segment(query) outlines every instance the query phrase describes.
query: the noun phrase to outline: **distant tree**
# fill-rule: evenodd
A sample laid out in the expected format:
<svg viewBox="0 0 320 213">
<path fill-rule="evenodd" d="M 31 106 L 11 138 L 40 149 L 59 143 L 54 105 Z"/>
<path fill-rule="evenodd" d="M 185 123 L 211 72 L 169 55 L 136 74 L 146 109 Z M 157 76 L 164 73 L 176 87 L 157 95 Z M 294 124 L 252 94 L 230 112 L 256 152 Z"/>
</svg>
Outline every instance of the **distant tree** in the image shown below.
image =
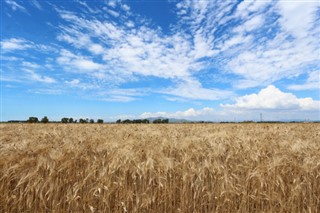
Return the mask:
<svg viewBox="0 0 320 213">
<path fill-rule="evenodd" d="M 133 123 L 142 123 L 142 120 L 140 119 L 136 119 L 131 122 Z"/>
<path fill-rule="evenodd" d="M 49 121 L 50 120 L 46 117 L 48 116 L 44 116 L 41 120 L 41 123 L 48 123 Z"/>
<path fill-rule="evenodd" d="M 64 118 L 61 119 L 61 123 L 68 123 L 69 121 L 69 119 L 64 117 Z"/>
<path fill-rule="evenodd" d="M 163 119 L 161 123 L 169 123 L 169 119 Z"/>
<path fill-rule="evenodd" d="M 90 119 L 90 123 L 94 123 L 94 119 Z"/>
<path fill-rule="evenodd" d="M 86 124 L 84 123 L 89 123 L 89 119 L 87 117 L 86 119 L 80 118 L 79 123 Z"/>
<path fill-rule="evenodd" d="M 6 122 L 11 123 L 24 123 L 27 121 L 17 120 L 9 120 Z"/>
<path fill-rule="evenodd" d="M 149 124 L 149 120 L 147 119 L 143 119 L 142 122 L 143 123 L 147 124 L 148 122 Z"/>
<path fill-rule="evenodd" d="M 152 122 L 156 124 L 161 123 L 169 123 L 169 119 L 157 119 Z"/>
<path fill-rule="evenodd" d="M 74 120 L 74 123 L 77 123 L 78 121 L 79 120 Z"/>
<path fill-rule="evenodd" d="M 161 119 L 157 119 L 152 122 L 154 123 L 156 124 L 157 123 L 162 123 L 162 120 Z"/>
<path fill-rule="evenodd" d="M 103 119 L 99 119 L 98 118 L 97 123 L 101 123 L 100 124 L 104 122 L 104 120 Z"/>
<path fill-rule="evenodd" d="M 254 123 L 254 121 L 252 120 L 246 120 L 242 121 L 242 123 Z"/>
<path fill-rule="evenodd" d="M 30 118 L 26 121 L 29 123 L 38 123 L 39 121 L 37 117 L 28 117 Z"/>
<path fill-rule="evenodd" d="M 124 120 L 123 119 L 122 123 L 132 123 L 132 121 L 128 119 Z"/>
<path fill-rule="evenodd" d="M 69 118 L 68 121 L 68 123 L 73 123 L 74 122 L 73 118 Z"/>
<path fill-rule="evenodd" d="M 115 122 L 117 123 L 121 123 L 121 119 L 119 119 Z"/>
</svg>

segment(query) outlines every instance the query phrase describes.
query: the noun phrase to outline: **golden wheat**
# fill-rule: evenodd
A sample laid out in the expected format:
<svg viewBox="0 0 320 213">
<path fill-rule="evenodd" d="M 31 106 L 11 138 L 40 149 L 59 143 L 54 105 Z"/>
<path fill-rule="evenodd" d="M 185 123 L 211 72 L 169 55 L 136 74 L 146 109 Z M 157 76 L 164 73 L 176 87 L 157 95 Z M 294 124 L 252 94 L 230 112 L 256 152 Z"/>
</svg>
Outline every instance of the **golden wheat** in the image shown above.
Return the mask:
<svg viewBox="0 0 320 213">
<path fill-rule="evenodd" d="M 190 212 L 208 213 L 217 212 L 320 212 L 320 124 L 208 124 L 124 125 L 72 124 L 0 124 L 0 212 L 145 212 L 149 213 Z"/>
</svg>

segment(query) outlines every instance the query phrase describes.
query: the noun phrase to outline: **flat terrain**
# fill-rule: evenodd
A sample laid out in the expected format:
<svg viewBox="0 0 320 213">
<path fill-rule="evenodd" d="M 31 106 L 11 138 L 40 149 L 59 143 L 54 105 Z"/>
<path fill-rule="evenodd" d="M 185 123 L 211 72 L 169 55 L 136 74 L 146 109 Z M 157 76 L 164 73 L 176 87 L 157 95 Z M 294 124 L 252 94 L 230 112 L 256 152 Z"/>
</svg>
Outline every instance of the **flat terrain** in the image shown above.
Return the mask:
<svg viewBox="0 0 320 213">
<path fill-rule="evenodd" d="M 127 125 L 93 124 L 0 124 L 0 212 L 153 212 L 159 213 L 174 212 L 233 212 L 320 212 L 320 124 L 304 124 L 299 124 L 131 124 Z"/>
</svg>

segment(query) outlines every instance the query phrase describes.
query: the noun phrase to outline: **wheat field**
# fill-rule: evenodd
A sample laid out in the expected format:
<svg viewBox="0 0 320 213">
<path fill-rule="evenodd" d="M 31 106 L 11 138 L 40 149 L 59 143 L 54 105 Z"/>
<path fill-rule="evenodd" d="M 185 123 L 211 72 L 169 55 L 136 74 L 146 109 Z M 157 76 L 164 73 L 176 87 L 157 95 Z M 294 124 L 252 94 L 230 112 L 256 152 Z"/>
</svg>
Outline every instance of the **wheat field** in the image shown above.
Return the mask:
<svg viewBox="0 0 320 213">
<path fill-rule="evenodd" d="M 197 212 L 201 213 L 222 212 L 306 212 L 315 213 L 320 212 L 320 124 L 246 124 L 120 124 L 0 124 L 0 212 L 105 212 L 170 213 L 181 212 L 188 213 Z"/>
</svg>

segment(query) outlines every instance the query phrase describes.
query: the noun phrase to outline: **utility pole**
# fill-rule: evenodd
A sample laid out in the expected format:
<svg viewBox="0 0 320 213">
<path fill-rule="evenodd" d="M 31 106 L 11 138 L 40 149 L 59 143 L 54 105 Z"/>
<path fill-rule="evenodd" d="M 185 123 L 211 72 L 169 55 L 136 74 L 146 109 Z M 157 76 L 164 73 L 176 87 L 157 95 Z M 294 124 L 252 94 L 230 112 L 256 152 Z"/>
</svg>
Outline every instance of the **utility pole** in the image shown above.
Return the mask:
<svg viewBox="0 0 320 213">
<path fill-rule="evenodd" d="M 260 122 L 264 121 L 263 120 L 262 117 L 262 113 L 260 113 Z"/>
</svg>

